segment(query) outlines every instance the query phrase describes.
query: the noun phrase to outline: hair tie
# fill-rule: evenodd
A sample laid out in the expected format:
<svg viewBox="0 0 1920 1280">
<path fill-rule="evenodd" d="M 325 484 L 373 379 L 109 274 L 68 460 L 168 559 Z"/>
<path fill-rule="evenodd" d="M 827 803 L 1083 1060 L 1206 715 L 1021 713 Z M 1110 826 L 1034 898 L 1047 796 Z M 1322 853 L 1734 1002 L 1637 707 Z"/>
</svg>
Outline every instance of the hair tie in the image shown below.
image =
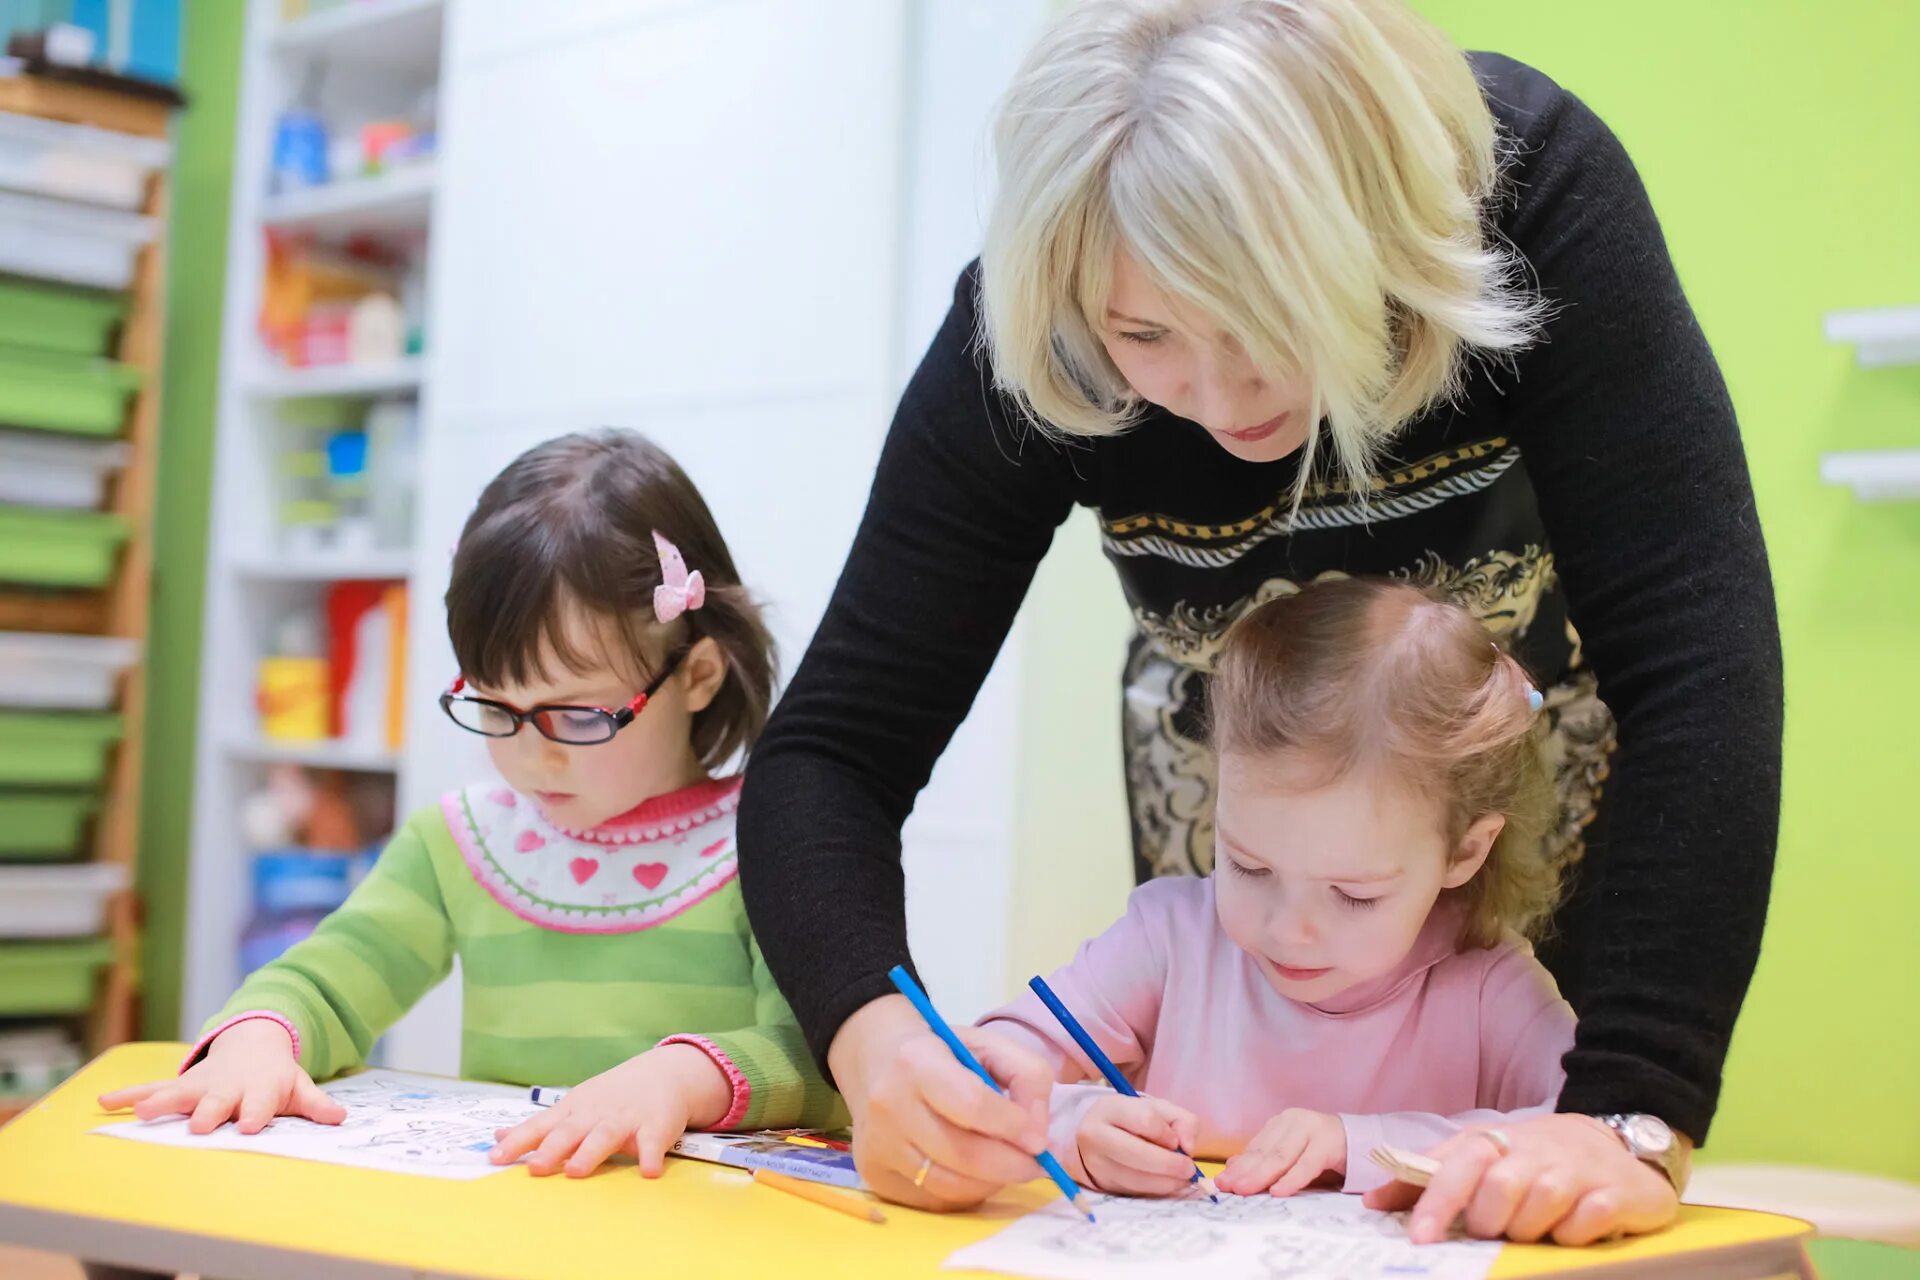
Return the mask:
<svg viewBox="0 0 1920 1280">
<path fill-rule="evenodd" d="M 705 601 L 705 582 L 699 570 L 689 572 L 682 554 L 674 543 L 655 529 L 653 537 L 660 564 L 662 584 L 654 589 L 653 606 L 658 622 L 668 623 L 687 613 L 700 609 Z"/>
</svg>

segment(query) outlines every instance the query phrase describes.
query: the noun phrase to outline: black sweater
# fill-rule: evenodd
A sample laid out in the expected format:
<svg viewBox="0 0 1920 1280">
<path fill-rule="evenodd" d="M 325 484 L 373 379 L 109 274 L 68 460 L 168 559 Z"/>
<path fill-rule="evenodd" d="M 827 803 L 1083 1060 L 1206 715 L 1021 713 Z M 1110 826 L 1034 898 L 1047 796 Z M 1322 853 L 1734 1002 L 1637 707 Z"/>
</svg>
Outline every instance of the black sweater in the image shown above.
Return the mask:
<svg viewBox="0 0 1920 1280">
<path fill-rule="evenodd" d="M 1581 1017 L 1561 1109 L 1652 1112 L 1704 1141 L 1733 1024 L 1751 976 L 1764 923 L 1778 822 L 1782 712 L 1781 661 L 1769 570 L 1734 414 L 1719 371 L 1681 289 L 1641 182 L 1616 138 L 1583 104 L 1540 73 L 1500 56 L 1474 55 L 1484 92 L 1512 147 L 1507 193 L 1492 215 L 1555 307 L 1544 340 L 1507 367 L 1475 368 L 1458 403 L 1429 412 L 1398 437 L 1368 521 L 1335 493 L 1314 489 L 1297 517 L 1287 514 L 1294 460 L 1258 465 L 1235 460 L 1194 425 L 1157 410 L 1120 437 L 1062 444 L 1015 425 L 977 349 L 973 269 L 898 407 L 856 539 L 822 624 L 751 760 L 738 827 L 746 904 L 768 961 L 819 1057 L 850 1013 L 890 989 L 887 968 L 908 961 L 899 830 L 985 677 L 1056 529 L 1076 502 L 1096 509 L 1105 547 L 1153 651 L 1208 644 L 1263 588 L 1328 572 L 1503 577 L 1525 616 L 1507 618 L 1507 638 L 1545 684 L 1595 677 L 1618 734 L 1573 896 L 1557 915 L 1558 940 L 1543 953 Z"/>
</svg>

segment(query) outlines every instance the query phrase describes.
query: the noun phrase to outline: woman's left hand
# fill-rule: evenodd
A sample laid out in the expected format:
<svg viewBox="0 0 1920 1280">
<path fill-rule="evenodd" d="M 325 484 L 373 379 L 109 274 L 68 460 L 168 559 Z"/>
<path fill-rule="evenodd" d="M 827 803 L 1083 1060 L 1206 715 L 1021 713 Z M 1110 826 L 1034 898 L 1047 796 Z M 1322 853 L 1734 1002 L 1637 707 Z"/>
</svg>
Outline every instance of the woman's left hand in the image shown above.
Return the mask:
<svg viewBox="0 0 1920 1280">
<path fill-rule="evenodd" d="M 512 1163 L 532 1151 L 527 1166 L 536 1177 L 563 1171 L 570 1177 L 586 1177 L 613 1155 L 623 1153 L 635 1156 L 645 1177 L 660 1177 L 666 1153 L 688 1128 L 718 1123 L 731 1103 L 731 1086 L 719 1068 L 703 1051 L 693 1045 L 677 1043 L 649 1050 L 568 1090 L 557 1103 L 516 1126 L 498 1131 L 489 1158 L 496 1164 Z"/>
<path fill-rule="evenodd" d="M 1557 1113 L 1498 1127 L 1511 1149 L 1505 1154 L 1484 1128 L 1461 1132 L 1427 1153 L 1441 1165 L 1425 1190 L 1397 1181 L 1369 1192 L 1364 1201 L 1371 1208 L 1394 1210 L 1412 1207 L 1407 1229 L 1414 1242 L 1429 1243 L 1444 1239 L 1456 1218 L 1464 1212 L 1470 1236 L 1533 1242 L 1549 1237 L 1561 1245 L 1583 1245 L 1615 1235 L 1648 1233 L 1670 1223 L 1678 1211 L 1678 1193 L 1662 1173 L 1632 1155 L 1617 1135 L 1596 1118 Z"/>
</svg>

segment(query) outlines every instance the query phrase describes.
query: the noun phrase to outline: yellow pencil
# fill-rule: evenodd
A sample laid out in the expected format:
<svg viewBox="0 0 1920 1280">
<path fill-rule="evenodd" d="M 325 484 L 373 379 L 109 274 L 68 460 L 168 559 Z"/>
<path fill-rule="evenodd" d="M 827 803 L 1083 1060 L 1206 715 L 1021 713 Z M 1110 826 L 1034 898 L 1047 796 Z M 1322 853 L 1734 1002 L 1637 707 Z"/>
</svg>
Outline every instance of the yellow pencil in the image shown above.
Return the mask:
<svg viewBox="0 0 1920 1280">
<path fill-rule="evenodd" d="M 752 1175 L 755 1181 L 857 1218 L 876 1223 L 883 1223 L 887 1220 L 881 1210 L 864 1199 L 824 1186 L 765 1169 L 755 1169 Z"/>
</svg>

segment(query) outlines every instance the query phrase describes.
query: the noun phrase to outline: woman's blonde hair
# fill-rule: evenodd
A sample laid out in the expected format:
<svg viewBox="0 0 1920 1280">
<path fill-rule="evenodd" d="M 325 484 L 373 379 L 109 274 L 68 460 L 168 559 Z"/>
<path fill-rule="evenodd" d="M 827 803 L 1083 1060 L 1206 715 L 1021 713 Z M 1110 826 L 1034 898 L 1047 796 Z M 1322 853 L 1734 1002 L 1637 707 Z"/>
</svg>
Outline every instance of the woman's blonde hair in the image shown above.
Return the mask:
<svg viewBox="0 0 1920 1280">
<path fill-rule="evenodd" d="M 1123 244 L 1159 286 L 1218 321 L 1268 376 L 1297 375 L 1312 383 L 1314 422 L 1326 421 L 1337 467 L 1357 495 L 1368 492 L 1377 455 L 1402 424 L 1457 390 L 1466 351 L 1511 352 L 1537 335 L 1539 299 L 1520 286 L 1518 262 L 1482 224 L 1497 182 L 1496 127 L 1464 53 L 1399 0 L 1084 0 L 1061 17 L 1032 51 L 1002 101 L 995 129 L 999 186 L 982 250 L 981 321 L 998 383 L 1039 427 L 1099 436 L 1127 427 L 1141 406 L 1101 345 L 1114 249 Z M 1318 430 L 1309 435 L 1295 501 L 1312 474 Z"/>
<path fill-rule="evenodd" d="M 1558 806 L 1541 739 L 1544 731 L 1526 674 L 1467 610 L 1432 591 L 1387 579 L 1324 579 L 1253 609 L 1230 629 L 1218 659 L 1209 697 L 1215 750 L 1262 756 L 1284 753 L 1312 763 L 1328 785 L 1359 769 L 1405 784 L 1440 805 L 1450 850 L 1483 816 L 1498 815 L 1506 821 L 1485 863 L 1466 884 L 1450 892 L 1465 905 L 1461 945 L 1492 946 L 1507 929 L 1536 938 L 1558 902 L 1562 867 L 1548 856 L 1544 838 Z"/>
</svg>

